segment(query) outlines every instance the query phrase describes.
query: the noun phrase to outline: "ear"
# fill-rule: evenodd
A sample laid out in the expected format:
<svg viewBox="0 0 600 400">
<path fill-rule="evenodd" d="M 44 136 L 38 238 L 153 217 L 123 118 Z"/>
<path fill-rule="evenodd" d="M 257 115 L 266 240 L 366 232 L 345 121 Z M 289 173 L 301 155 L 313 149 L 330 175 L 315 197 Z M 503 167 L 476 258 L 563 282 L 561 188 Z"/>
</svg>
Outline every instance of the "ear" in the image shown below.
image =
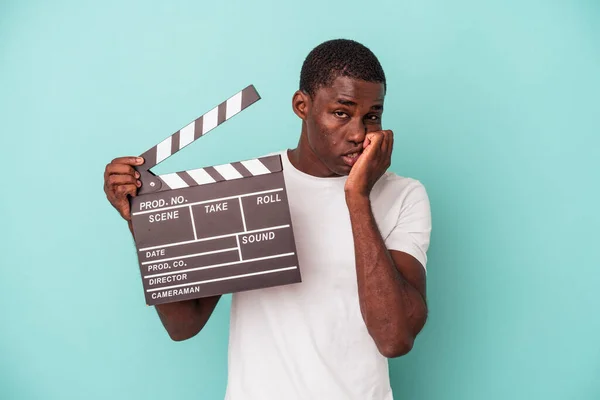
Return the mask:
<svg viewBox="0 0 600 400">
<path fill-rule="evenodd" d="M 294 93 L 292 100 L 292 107 L 295 114 L 302 120 L 306 120 L 311 106 L 311 99 L 309 95 L 301 90 L 299 90 Z"/>
</svg>

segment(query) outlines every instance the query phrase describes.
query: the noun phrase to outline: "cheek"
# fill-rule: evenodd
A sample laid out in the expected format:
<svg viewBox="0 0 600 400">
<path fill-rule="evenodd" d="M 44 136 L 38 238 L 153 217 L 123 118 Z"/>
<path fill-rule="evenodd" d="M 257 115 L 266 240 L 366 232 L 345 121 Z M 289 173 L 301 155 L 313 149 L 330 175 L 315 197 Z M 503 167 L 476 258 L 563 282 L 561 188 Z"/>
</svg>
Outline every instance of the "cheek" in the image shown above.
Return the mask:
<svg viewBox="0 0 600 400">
<path fill-rule="evenodd" d="M 309 137 L 309 141 L 312 148 L 316 150 L 327 151 L 338 144 L 339 144 L 340 140 L 336 135 L 336 130 L 334 126 L 329 121 L 323 120 L 313 121 L 311 132 L 313 133 Z"/>
<path fill-rule="evenodd" d="M 335 153 L 335 150 L 343 141 L 340 135 L 339 131 L 329 129 L 325 129 L 321 131 L 320 140 L 320 148 L 330 153 Z"/>
</svg>

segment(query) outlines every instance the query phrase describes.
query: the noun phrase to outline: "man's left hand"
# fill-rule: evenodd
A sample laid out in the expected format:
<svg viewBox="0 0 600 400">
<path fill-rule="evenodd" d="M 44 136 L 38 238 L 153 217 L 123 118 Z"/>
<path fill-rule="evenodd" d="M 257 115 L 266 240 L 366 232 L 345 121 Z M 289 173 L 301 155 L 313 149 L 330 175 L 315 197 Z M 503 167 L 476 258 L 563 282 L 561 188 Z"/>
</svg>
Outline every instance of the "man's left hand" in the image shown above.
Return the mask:
<svg viewBox="0 0 600 400">
<path fill-rule="evenodd" d="M 393 132 L 390 130 L 382 130 L 384 131 L 371 132 L 367 134 L 363 143 L 363 151 L 359 158 L 353 166 L 346 182 L 345 186 L 346 198 L 355 196 L 368 198 L 373 187 L 379 178 L 384 174 L 391 164 L 391 157 L 393 146 Z"/>
</svg>

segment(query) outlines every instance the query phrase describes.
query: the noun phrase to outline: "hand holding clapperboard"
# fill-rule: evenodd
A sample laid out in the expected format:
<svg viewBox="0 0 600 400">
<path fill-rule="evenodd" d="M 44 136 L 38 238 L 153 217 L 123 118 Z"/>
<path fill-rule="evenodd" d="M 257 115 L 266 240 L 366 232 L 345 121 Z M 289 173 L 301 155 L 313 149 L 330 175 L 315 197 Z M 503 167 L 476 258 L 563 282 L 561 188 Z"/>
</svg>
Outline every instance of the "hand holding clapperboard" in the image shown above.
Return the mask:
<svg viewBox="0 0 600 400">
<path fill-rule="evenodd" d="M 147 305 L 152 305 L 301 282 L 301 280 L 280 156 L 278 155 L 227 164 L 156 176 L 150 169 L 260 99 L 254 87 L 250 85 L 141 155 L 145 160 L 143 165 L 134 167 L 140 175 L 141 186 L 136 197 L 131 197 L 131 219 L 145 297 Z"/>
</svg>

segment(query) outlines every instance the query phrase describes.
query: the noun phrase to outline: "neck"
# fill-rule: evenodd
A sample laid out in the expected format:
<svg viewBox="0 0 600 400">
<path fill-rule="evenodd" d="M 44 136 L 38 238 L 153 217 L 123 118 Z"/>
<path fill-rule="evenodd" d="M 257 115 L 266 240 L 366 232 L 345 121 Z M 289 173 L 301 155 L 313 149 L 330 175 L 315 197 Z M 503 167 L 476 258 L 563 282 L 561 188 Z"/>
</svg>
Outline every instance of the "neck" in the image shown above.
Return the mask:
<svg viewBox="0 0 600 400">
<path fill-rule="evenodd" d="M 309 175 L 322 178 L 337 176 L 328 169 L 326 165 L 322 162 L 311 148 L 307 138 L 306 128 L 305 123 L 303 123 L 300 137 L 296 148 L 288 151 L 288 156 L 291 164 L 300 171 Z"/>
</svg>

